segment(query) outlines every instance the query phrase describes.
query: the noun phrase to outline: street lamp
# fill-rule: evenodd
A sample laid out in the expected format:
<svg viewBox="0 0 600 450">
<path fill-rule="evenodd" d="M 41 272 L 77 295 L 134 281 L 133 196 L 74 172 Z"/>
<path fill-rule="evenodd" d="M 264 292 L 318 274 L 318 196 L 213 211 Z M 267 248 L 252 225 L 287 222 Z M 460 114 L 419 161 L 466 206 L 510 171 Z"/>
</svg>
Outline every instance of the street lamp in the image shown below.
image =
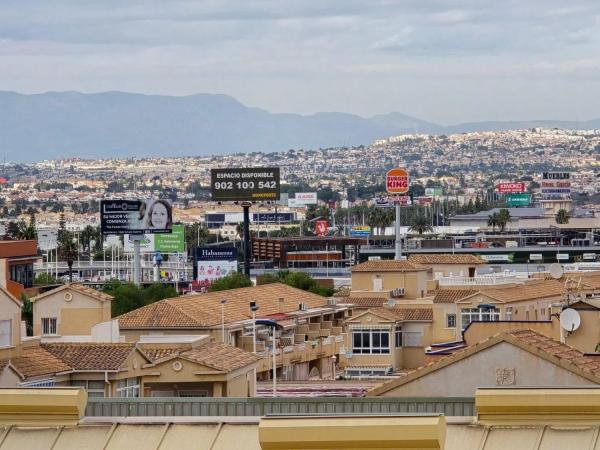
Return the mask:
<svg viewBox="0 0 600 450">
<path fill-rule="evenodd" d="M 275 321 L 267 319 L 262 319 L 254 322 L 262 325 L 267 326 L 272 328 L 272 379 L 273 385 L 272 392 L 272 396 L 276 398 L 276 331 L 278 328 L 282 329 L 282 326 L 277 324 Z"/>
<path fill-rule="evenodd" d="M 221 309 L 222 329 L 222 342 L 225 343 L 225 329 L 224 314 L 224 310 L 226 302 L 226 299 L 221 299 L 220 303 L 221 305 Z"/>
<path fill-rule="evenodd" d="M 258 306 L 255 301 L 251 301 L 250 304 L 250 309 L 252 313 L 253 329 L 253 353 L 256 353 L 256 311 L 258 310 Z"/>
<path fill-rule="evenodd" d="M 332 380 L 336 381 L 336 365 L 337 357 L 334 355 L 332 355 Z"/>
</svg>

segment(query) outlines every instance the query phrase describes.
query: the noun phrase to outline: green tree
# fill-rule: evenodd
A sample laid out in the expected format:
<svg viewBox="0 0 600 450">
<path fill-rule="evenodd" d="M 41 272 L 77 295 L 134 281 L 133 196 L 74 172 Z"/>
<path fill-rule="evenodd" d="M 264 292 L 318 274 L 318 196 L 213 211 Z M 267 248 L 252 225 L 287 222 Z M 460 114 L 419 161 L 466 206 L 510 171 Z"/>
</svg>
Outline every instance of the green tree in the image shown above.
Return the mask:
<svg viewBox="0 0 600 450">
<path fill-rule="evenodd" d="M 567 224 L 569 223 L 569 219 L 568 212 L 564 209 L 560 209 L 557 213 L 555 217 L 555 220 L 557 224 Z"/>
<path fill-rule="evenodd" d="M 416 232 L 420 235 L 427 232 L 432 232 L 433 228 L 430 223 L 429 219 L 423 210 L 423 209 L 419 208 L 413 216 L 410 222 L 409 230 Z"/>
<path fill-rule="evenodd" d="M 26 327 L 26 332 L 28 336 L 33 336 L 33 311 L 32 304 L 28 296 L 24 292 L 21 296 L 21 320 L 25 321 Z"/>
<path fill-rule="evenodd" d="M 209 289 L 210 292 L 213 292 L 227 290 L 252 286 L 252 283 L 250 279 L 244 275 L 238 272 L 234 272 L 213 282 Z"/>
<path fill-rule="evenodd" d="M 499 220 L 498 219 L 498 213 L 494 212 L 488 216 L 488 226 L 492 226 L 493 231 L 495 232 L 495 229 L 498 225 Z"/>
<path fill-rule="evenodd" d="M 36 275 L 34 280 L 34 284 L 37 285 L 50 285 L 61 284 L 55 277 L 48 273 L 41 273 L 37 275 Z"/>
<path fill-rule="evenodd" d="M 385 228 L 389 226 L 393 223 L 394 219 L 394 212 L 392 209 L 382 208 L 374 208 L 369 212 L 368 223 L 373 229 L 379 230 L 378 231 L 379 236 L 385 232 Z"/>
<path fill-rule="evenodd" d="M 498 213 L 498 226 L 500 227 L 500 231 L 503 232 L 510 221 L 511 219 L 510 212 L 506 209 L 501 209 Z"/>
<path fill-rule="evenodd" d="M 145 288 L 140 288 L 132 283 L 123 283 L 117 280 L 112 280 L 104 284 L 103 292 L 113 296 L 112 307 L 112 316 L 116 317 L 162 299 L 176 297 L 177 293 L 172 286 L 164 285 L 157 283 Z"/>
<path fill-rule="evenodd" d="M 58 236 L 58 252 L 59 258 L 65 260 L 68 266 L 69 282 L 70 284 L 72 281 L 72 269 L 74 261 L 78 258 L 78 247 L 76 242 L 72 233 L 63 228 L 59 229 Z"/>
</svg>

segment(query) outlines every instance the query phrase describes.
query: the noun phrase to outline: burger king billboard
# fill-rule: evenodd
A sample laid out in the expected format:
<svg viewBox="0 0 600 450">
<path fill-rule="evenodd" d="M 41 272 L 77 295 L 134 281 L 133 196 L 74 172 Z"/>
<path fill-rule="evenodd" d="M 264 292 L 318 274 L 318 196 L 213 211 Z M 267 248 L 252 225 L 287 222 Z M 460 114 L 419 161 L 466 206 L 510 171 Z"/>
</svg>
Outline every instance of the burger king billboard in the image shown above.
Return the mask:
<svg viewBox="0 0 600 450">
<path fill-rule="evenodd" d="M 409 174 L 405 169 L 401 168 L 395 168 L 388 171 L 386 175 L 386 189 L 388 193 L 397 194 L 406 194 L 409 190 Z"/>
</svg>

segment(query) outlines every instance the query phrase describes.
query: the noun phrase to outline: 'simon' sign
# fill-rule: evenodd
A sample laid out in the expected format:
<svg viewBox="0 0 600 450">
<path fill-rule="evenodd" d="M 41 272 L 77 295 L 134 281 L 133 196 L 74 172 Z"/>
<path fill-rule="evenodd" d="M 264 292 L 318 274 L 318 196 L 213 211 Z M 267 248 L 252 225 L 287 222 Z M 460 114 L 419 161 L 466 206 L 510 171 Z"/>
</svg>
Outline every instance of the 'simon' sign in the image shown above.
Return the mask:
<svg viewBox="0 0 600 450">
<path fill-rule="evenodd" d="M 504 183 L 499 183 L 496 187 L 497 192 L 502 193 L 521 193 L 525 192 L 525 183 L 521 182 L 506 182 Z"/>
<path fill-rule="evenodd" d="M 396 168 L 388 171 L 386 175 L 386 189 L 388 193 L 401 194 L 407 193 L 409 189 L 409 174 L 405 169 L 401 168 Z"/>
<path fill-rule="evenodd" d="M 228 168 L 226 169 L 211 169 L 211 197 L 212 201 L 278 201 L 280 198 L 280 168 Z"/>
</svg>

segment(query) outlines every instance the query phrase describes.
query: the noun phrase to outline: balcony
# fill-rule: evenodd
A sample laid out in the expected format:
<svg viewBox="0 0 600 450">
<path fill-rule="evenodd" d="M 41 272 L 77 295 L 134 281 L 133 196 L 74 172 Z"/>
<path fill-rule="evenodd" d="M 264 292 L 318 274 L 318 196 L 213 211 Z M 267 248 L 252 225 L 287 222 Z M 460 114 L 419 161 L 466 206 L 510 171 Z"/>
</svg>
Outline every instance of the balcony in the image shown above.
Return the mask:
<svg viewBox="0 0 600 450">
<path fill-rule="evenodd" d="M 515 272 L 505 272 L 500 274 L 478 275 L 473 277 L 457 276 L 443 276 L 436 278 L 439 283 L 440 287 L 447 286 L 489 286 L 511 284 L 523 283 L 527 281 L 527 277 L 524 275 L 519 275 Z"/>
<path fill-rule="evenodd" d="M 331 335 L 324 337 L 317 337 L 316 339 L 277 348 L 276 353 L 276 357 L 277 367 L 287 366 L 291 366 L 292 364 L 306 362 L 322 358 L 332 357 L 334 355 L 338 355 L 347 335 L 341 333 L 338 335 Z M 257 342 L 257 355 L 263 356 L 257 368 L 257 372 L 264 372 L 272 369 L 272 354 L 269 342 L 264 342 L 260 347 Z M 262 351 L 258 351 L 259 347 Z"/>
</svg>

